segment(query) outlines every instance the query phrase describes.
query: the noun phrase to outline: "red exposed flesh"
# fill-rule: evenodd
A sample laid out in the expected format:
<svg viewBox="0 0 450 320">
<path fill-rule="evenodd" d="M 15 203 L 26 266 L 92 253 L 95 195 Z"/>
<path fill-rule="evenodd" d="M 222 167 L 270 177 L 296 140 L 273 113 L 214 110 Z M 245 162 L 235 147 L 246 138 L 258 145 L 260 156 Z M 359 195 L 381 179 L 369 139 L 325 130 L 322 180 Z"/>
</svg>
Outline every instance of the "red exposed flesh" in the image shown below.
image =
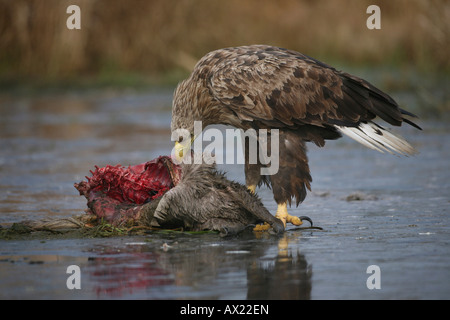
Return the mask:
<svg viewBox="0 0 450 320">
<path fill-rule="evenodd" d="M 134 166 L 126 167 L 118 165 L 114 166 L 108 165 L 102 168 L 96 167 L 95 171 L 91 171 L 93 177 L 87 177 L 87 182 L 83 181 L 74 185 L 81 195 L 84 195 L 88 201 L 88 205 L 90 212 L 100 218 L 104 218 L 109 222 L 115 225 L 119 225 L 128 220 L 138 218 L 140 208 L 143 204 L 160 197 L 167 191 L 173 187 L 179 181 L 180 168 L 172 162 L 171 158 L 166 156 L 160 156 L 154 160 Z"/>
<path fill-rule="evenodd" d="M 167 157 L 160 157 L 151 161 L 126 168 L 119 165 L 115 166 L 108 165 L 102 168 L 96 167 L 92 177 L 87 177 L 90 191 L 101 191 L 105 192 L 107 196 L 122 202 L 139 204 L 143 204 L 161 196 L 174 185 L 169 172 L 164 165 L 163 159 L 171 159 Z"/>
</svg>

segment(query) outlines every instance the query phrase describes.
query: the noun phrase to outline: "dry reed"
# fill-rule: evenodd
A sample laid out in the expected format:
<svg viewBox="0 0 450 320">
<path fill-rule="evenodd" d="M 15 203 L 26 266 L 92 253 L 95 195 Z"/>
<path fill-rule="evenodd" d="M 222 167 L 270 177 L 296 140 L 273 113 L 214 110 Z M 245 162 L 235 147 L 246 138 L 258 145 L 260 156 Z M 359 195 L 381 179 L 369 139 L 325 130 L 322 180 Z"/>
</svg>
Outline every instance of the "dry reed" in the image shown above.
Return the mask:
<svg viewBox="0 0 450 320">
<path fill-rule="evenodd" d="M 140 73 L 147 75 L 163 74 L 175 70 L 190 70 L 197 59 L 210 50 L 223 47 L 249 44 L 262 43 L 291 48 L 331 63 L 413 66 L 430 70 L 449 70 L 450 3 L 444 0 L 398 0 L 394 1 L 350 0 L 333 1 L 317 0 L 246 0 L 155 0 L 151 1 L 135 0 L 123 1 L 101 0 L 0 0 L 0 77 L 60 78 L 102 74 L 111 72 Z M 375 2 L 381 7 L 381 30 L 369 30 L 366 26 L 367 15 L 366 8 Z M 71 3 L 81 7 L 81 30 L 70 30 L 66 28 L 67 8 Z"/>
</svg>

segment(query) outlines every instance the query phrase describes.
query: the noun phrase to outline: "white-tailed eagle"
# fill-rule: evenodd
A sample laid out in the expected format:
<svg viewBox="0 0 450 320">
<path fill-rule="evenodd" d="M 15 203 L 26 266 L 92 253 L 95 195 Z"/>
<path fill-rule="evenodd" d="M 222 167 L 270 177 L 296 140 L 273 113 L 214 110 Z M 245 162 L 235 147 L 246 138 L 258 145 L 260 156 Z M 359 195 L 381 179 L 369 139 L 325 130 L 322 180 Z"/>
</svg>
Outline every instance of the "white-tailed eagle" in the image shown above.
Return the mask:
<svg viewBox="0 0 450 320">
<path fill-rule="evenodd" d="M 419 129 L 421 128 L 405 117 L 416 117 L 411 113 L 401 109 L 391 97 L 363 79 L 338 70 L 317 60 L 295 51 L 266 45 L 252 45 L 239 47 L 225 48 L 208 53 L 198 62 L 190 76 L 179 84 L 174 92 L 171 129 L 187 129 L 194 140 L 194 121 L 202 121 L 203 128 L 211 124 L 224 124 L 243 129 L 279 129 L 279 170 L 275 175 L 265 176 L 260 174 L 261 163 L 250 164 L 248 160 L 248 148 L 245 148 L 246 154 L 245 174 L 247 187 L 254 192 L 255 188 L 263 183 L 270 185 L 278 206 L 276 215 L 285 225 L 287 221 L 299 226 L 302 222 L 300 218 L 287 214 L 287 205 L 294 198 L 297 205 L 304 200 L 312 180 L 308 164 L 305 142 L 310 141 L 321 147 L 325 145 L 325 140 L 340 138 L 342 133 L 375 150 L 405 155 L 415 154 L 415 149 L 403 139 L 392 134 L 373 120 L 379 118 L 391 125 L 398 126 L 405 122 Z M 175 146 L 176 153 L 182 155 L 186 146 L 176 141 Z"/>
</svg>

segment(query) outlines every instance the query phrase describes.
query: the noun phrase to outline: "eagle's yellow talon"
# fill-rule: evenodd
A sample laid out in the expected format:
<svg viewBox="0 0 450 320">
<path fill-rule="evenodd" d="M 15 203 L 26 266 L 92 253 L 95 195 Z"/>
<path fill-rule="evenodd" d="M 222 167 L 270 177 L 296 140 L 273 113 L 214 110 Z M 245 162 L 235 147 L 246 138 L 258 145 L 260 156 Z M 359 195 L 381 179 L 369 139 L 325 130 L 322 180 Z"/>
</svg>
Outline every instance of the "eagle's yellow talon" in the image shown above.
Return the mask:
<svg viewBox="0 0 450 320">
<path fill-rule="evenodd" d="M 255 232 L 262 232 L 267 231 L 271 228 L 270 224 L 269 224 L 265 222 L 264 224 L 260 224 L 255 226 L 253 230 Z"/>
<path fill-rule="evenodd" d="M 299 217 L 293 216 L 288 214 L 287 219 L 286 217 L 286 221 L 294 225 L 299 226 L 303 224 L 303 222 Z"/>
<path fill-rule="evenodd" d="M 287 203 L 283 203 L 285 204 L 279 204 L 277 210 L 275 217 L 279 219 L 283 222 L 283 223 L 286 228 L 286 223 L 290 223 L 294 225 L 299 226 L 303 224 L 302 220 L 298 217 L 294 216 L 288 214 L 287 209 Z"/>
</svg>

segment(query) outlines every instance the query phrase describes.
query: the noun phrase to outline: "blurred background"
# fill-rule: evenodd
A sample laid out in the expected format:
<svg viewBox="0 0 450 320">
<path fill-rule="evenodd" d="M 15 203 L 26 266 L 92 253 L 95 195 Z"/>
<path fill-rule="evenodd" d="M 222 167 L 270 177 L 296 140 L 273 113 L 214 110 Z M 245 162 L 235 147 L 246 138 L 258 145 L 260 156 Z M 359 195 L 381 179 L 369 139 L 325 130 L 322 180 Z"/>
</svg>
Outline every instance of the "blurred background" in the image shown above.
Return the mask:
<svg viewBox="0 0 450 320">
<path fill-rule="evenodd" d="M 127 1 L 95 0 L 0 0 L 0 77 L 3 84 L 30 80 L 51 81 L 71 80 L 83 78 L 123 82 L 148 80 L 155 82 L 176 83 L 191 71 L 196 61 L 209 51 L 224 47 L 251 44 L 269 44 L 293 49 L 334 65 L 408 68 L 430 73 L 449 72 L 450 26 L 450 2 L 445 0 L 397 0 L 393 1 L 353 0 L 328 1 L 324 0 L 242 0 L 131 0 Z M 377 4 L 381 9 L 381 30 L 369 30 L 366 26 L 367 15 L 366 10 L 370 4 Z M 70 30 L 65 26 L 68 15 L 65 8 L 76 3 L 81 9 L 81 30 Z"/>
</svg>

